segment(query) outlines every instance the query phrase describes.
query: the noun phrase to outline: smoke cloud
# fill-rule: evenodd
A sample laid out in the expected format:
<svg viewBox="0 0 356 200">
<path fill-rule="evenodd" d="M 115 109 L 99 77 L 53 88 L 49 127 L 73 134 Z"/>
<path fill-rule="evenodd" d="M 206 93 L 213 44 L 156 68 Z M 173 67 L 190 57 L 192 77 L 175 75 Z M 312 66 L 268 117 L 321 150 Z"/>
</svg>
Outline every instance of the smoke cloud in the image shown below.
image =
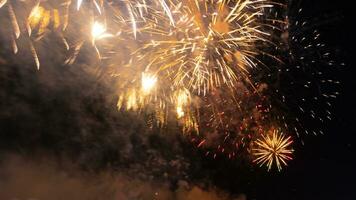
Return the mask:
<svg viewBox="0 0 356 200">
<path fill-rule="evenodd" d="M 40 158 L 33 159 L 27 158 L 17 155 L 12 154 L 5 156 L 3 162 L 0 166 L 0 198 L 6 200 L 59 200 L 63 199 L 104 200 L 129 200 L 134 199 L 149 200 L 153 199 L 160 200 L 226 200 L 230 199 L 239 200 L 246 200 L 244 195 L 234 198 L 230 198 L 227 194 L 215 188 L 203 188 L 197 185 L 192 185 L 185 181 L 179 181 L 178 186 L 175 190 L 172 190 L 167 182 L 151 181 L 140 179 L 136 177 L 128 176 L 120 172 L 115 172 L 111 170 L 103 171 L 99 173 L 83 172 L 67 162 L 60 163 L 44 156 Z"/>
</svg>

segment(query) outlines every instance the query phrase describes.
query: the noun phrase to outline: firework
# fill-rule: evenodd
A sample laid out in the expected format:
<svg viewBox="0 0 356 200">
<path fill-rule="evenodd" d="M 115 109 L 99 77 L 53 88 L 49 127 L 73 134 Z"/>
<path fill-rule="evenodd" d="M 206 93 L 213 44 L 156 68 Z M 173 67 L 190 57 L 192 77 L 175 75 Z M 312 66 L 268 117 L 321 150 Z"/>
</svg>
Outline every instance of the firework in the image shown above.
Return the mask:
<svg viewBox="0 0 356 200">
<path fill-rule="evenodd" d="M 147 34 L 151 39 L 147 42 L 143 43 L 141 48 L 134 53 L 138 60 L 146 61 L 146 68 L 170 80 L 175 88 L 186 88 L 191 91 L 198 94 L 206 94 L 209 90 L 222 85 L 227 85 L 233 89 L 241 79 L 248 78 L 249 70 L 254 68 L 260 66 L 261 62 L 258 57 L 262 52 L 261 46 L 269 42 L 269 32 L 267 20 L 264 14 L 268 8 L 273 6 L 267 1 L 262 1 L 246 0 L 242 2 L 238 1 L 198 1 L 187 0 L 183 1 L 169 1 L 169 5 L 165 3 L 162 10 L 156 10 L 144 18 L 147 22 L 139 29 L 142 34 Z"/>
<path fill-rule="evenodd" d="M 174 113 L 183 126 L 184 133 L 192 132 L 199 133 L 199 143 L 210 134 L 217 132 L 227 141 L 228 135 L 238 135 L 225 147 L 225 143 L 216 145 L 219 151 L 228 152 L 229 156 L 240 146 L 247 146 L 245 142 L 250 135 L 241 133 L 240 126 L 240 120 L 253 118 L 251 114 L 258 104 L 261 96 L 258 92 L 258 87 L 264 84 L 257 84 L 250 73 L 256 69 L 265 67 L 261 58 L 265 55 L 272 57 L 264 51 L 266 47 L 274 46 L 271 35 L 278 24 L 269 11 L 275 4 L 269 1 L 195 1 L 188 0 L 184 1 L 157 1 L 147 6 L 148 12 L 143 14 L 143 22 L 137 22 L 136 29 L 139 34 L 136 38 L 139 48 L 133 51 L 128 67 L 134 66 L 139 71 L 152 74 L 159 77 L 155 82 L 159 87 L 152 96 L 151 101 L 144 101 L 146 106 L 164 102 L 165 106 L 160 106 L 160 113 Z M 137 88 L 139 79 L 138 75 L 127 76 L 130 80 L 122 80 L 125 75 L 124 68 L 118 68 L 117 75 L 121 81 L 126 83 L 126 88 Z M 121 94 L 120 99 L 120 109 L 124 104 L 126 94 Z M 132 98 L 126 98 L 130 102 Z M 274 62 L 278 61 L 273 57 Z M 245 103 L 250 106 L 242 105 Z M 128 93 L 132 93 L 131 89 Z"/>
<path fill-rule="evenodd" d="M 282 166 L 287 166 L 287 161 L 292 159 L 291 154 L 292 156 L 293 150 L 289 147 L 293 142 L 290 137 L 286 137 L 284 134 L 277 130 L 273 130 L 267 135 L 262 135 L 262 139 L 258 139 L 255 143 L 256 147 L 252 149 L 253 154 L 257 158 L 253 161 L 257 163 L 261 166 L 266 165 L 269 171 L 273 166 L 277 166 L 278 171 L 282 171 Z"/>
<path fill-rule="evenodd" d="M 139 1 L 128 1 L 115 3 L 111 3 L 107 1 L 99 0 L 87 1 L 79 0 L 75 1 L 67 0 L 60 0 L 38 1 L 31 0 L 29 1 L 1 1 L 0 8 L 7 9 L 7 13 L 1 11 L 2 23 L 11 23 L 11 32 L 7 33 L 11 39 L 14 53 L 17 53 L 19 40 L 26 39 L 29 44 L 29 49 L 35 61 L 38 69 L 40 63 L 38 53 L 36 47 L 41 46 L 41 41 L 50 35 L 54 35 L 60 39 L 63 43 L 65 48 L 71 53 L 70 57 L 64 62 L 67 64 L 73 64 L 81 49 L 86 41 L 92 42 L 93 46 L 98 51 L 95 41 L 116 35 L 118 32 L 126 30 L 131 33 L 136 34 L 136 32 L 133 28 L 139 15 L 138 5 Z M 107 31 L 108 25 L 113 32 L 112 34 Z M 126 16 L 126 13 L 130 13 L 130 16 Z M 132 28 L 127 28 L 127 26 L 132 26 Z M 90 31 L 91 35 L 86 34 Z"/>
</svg>

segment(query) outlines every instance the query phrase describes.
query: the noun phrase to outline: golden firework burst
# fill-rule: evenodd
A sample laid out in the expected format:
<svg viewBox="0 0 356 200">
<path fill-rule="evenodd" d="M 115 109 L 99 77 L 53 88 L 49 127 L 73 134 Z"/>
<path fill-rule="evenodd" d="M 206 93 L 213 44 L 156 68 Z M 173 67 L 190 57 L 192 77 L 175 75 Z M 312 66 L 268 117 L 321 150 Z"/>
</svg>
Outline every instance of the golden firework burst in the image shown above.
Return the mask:
<svg viewBox="0 0 356 200">
<path fill-rule="evenodd" d="M 259 47 L 260 46 L 269 42 L 270 34 L 270 27 L 274 26 L 265 15 L 267 9 L 274 6 L 269 1 L 265 0 L 260 1 L 252 0 L 237 1 L 233 0 L 213 1 L 188 0 L 180 1 L 173 0 L 163 4 L 156 6 L 155 12 L 150 12 L 145 18 L 146 24 L 138 30 L 143 34 L 149 34 L 150 40 L 142 45 L 140 49 L 133 54 L 144 63 L 144 67 L 170 79 L 174 87 L 183 87 L 188 89 L 193 92 L 200 94 L 206 94 L 209 90 L 222 85 L 228 85 L 232 90 L 241 79 L 248 79 L 249 70 L 258 67 L 261 63 L 257 55 L 264 54 Z M 152 5 L 150 8 L 155 9 Z"/>
<path fill-rule="evenodd" d="M 257 146 L 253 150 L 253 154 L 257 158 L 253 161 L 257 163 L 261 166 L 266 165 L 268 168 L 268 172 L 275 165 L 280 172 L 283 165 L 285 166 L 287 165 L 287 161 L 292 159 L 291 156 L 294 150 L 290 146 L 292 143 L 291 137 L 286 137 L 283 133 L 278 130 L 273 130 L 272 132 L 266 135 L 267 136 L 262 135 L 263 139 L 259 139 L 253 143 Z"/>
</svg>

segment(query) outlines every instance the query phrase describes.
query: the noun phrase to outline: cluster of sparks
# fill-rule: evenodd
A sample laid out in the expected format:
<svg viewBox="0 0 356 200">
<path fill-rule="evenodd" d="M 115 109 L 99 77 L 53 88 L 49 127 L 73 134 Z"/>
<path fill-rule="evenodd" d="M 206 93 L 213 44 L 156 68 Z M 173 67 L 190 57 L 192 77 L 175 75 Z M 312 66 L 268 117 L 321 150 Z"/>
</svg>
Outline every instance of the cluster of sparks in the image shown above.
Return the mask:
<svg viewBox="0 0 356 200">
<path fill-rule="evenodd" d="M 283 165 L 287 165 L 286 161 L 291 160 L 291 155 L 293 152 L 293 150 L 289 148 L 293 141 L 289 138 L 291 137 L 286 137 L 281 133 L 280 133 L 276 130 L 275 129 L 272 133 L 265 136 L 263 135 L 263 139 L 258 139 L 255 143 L 257 147 L 253 150 L 257 158 L 253 161 L 261 165 L 266 165 L 269 171 L 271 169 L 273 165 L 276 165 L 279 171 L 281 170 Z"/>
<path fill-rule="evenodd" d="M 256 162 L 261 165 L 265 165 L 270 169 L 275 165 L 279 171 L 291 158 L 291 137 L 286 137 L 274 127 L 279 118 L 272 117 L 274 108 L 268 94 L 269 85 L 253 74 L 263 76 L 273 71 L 269 65 L 280 66 L 284 64 L 283 58 L 276 53 L 286 47 L 280 47 L 283 30 L 288 24 L 275 10 L 284 10 L 286 6 L 277 2 L 268 0 L 127 0 L 123 1 L 105 0 L 46 0 L 26 0 L 19 2 L 8 0 L 0 0 L 1 14 L 6 9 L 12 32 L 9 33 L 14 53 L 18 52 L 18 41 L 22 34 L 30 46 L 30 51 L 38 70 L 40 66 L 40 59 L 35 46 L 47 35 L 52 34 L 58 37 L 70 56 L 65 60 L 65 64 L 73 64 L 86 43 L 92 48 L 101 64 L 110 68 L 110 77 L 117 79 L 118 108 L 143 113 L 152 112 L 160 128 L 174 116 L 183 128 L 183 132 L 199 147 L 205 147 L 208 154 L 216 155 L 220 152 L 232 158 L 247 149 L 252 150 Z M 17 7 L 26 7 L 25 12 Z"/>
</svg>

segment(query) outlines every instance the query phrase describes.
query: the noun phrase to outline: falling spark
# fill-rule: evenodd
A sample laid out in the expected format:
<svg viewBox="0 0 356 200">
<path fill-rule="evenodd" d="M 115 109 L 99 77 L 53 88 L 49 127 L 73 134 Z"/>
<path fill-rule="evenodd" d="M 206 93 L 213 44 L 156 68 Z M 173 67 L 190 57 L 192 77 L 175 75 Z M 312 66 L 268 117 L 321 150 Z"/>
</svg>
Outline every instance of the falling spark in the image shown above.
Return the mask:
<svg viewBox="0 0 356 200">
<path fill-rule="evenodd" d="M 34 60 L 38 71 L 40 68 L 40 64 L 37 52 L 33 44 L 32 43 L 31 41 L 30 44 L 30 49 Z"/>
<path fill-rule="evenodd" d="M 132 28 L 134 36 L 135 39 L 137 36 L 137 26 L 135 17 L 132 9 L 130 5 L 127 3 L 126 6 L 128 10 L 130 18 L 131 18 Z"/>
<path fill-rule="evenodd" d="M 168 6 L 164 0 L 159 0 L 164 10 L 169 18 L 172 25 L 175 26 L 175 24 L 171 11 Z"/>
<path fill-rule="evenodd" d="M 19 38 L 21 33 L 20 30 L 16 17 L 15 13 L 11 4 L 8 5 L 8 10 L 11 21 L 13 27 L 14 33 L 17 39 Z"/>
</svg>

